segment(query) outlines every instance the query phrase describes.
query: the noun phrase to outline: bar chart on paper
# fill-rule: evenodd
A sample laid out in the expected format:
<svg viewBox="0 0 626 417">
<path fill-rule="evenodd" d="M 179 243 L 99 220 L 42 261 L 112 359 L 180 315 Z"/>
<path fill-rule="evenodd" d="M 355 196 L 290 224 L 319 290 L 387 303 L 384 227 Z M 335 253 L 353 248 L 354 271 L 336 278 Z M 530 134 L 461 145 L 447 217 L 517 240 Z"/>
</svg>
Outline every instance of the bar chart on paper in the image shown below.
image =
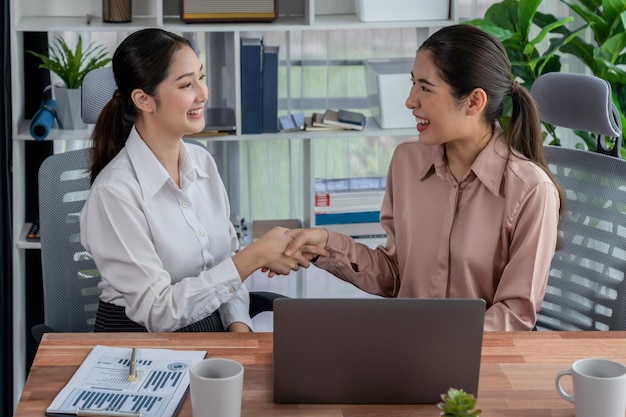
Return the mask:
<svg viewBox="0 0 626 417">
<path fill-rule="evenodd" d="M 138 349 L 136 363 L 137 379 L 134 383 L 129 381 L 130 358 L 132 349 L 96 346 L 47 410 L 49 414 L 75 414 L 77 410 L 93 412 L 101 412 L 105 415 L 116 416 L 168 417 L 174 415 L 186 392 L 189 382 L 188 370 L 192 364 L 204 358 L 207 352 L 197 351 L 179 351 L 160 349 Z"/>
</svg>

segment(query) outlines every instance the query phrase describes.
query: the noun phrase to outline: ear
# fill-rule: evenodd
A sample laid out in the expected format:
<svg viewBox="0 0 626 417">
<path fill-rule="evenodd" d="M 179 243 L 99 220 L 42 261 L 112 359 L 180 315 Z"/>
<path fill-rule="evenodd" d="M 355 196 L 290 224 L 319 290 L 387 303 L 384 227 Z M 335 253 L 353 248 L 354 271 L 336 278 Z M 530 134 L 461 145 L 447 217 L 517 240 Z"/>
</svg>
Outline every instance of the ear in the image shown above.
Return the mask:
<svg viewBox="0 0 626 417">
<path fill-rule="evenodd" d="M 476 115 L 481 113 L 485 107 L 487 103 L 488 98 L 486 92 L 481 88 L 475 88 L 468 96 L 466 100 L 466 111 L 467 115 Z"/>
<path fill-rule="evenodd" d="M 154 112 L 154 101 L 153 97 L 144 92 L 142 89 L 136 89 L 131 92 L 131 98 L 134 104 L 140 112 Z"/>
</svg>

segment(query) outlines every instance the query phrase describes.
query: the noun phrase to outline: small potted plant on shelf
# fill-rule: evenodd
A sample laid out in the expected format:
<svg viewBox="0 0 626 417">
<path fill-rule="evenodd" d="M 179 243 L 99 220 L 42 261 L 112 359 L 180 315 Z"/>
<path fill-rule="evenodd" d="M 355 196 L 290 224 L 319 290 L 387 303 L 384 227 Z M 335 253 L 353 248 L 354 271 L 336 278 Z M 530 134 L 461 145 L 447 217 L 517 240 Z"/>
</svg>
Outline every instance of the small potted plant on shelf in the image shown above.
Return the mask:
<svg viewBox="0 0 626 417">
<path fill-rule="evenodd" d="M 477 401 L 473 395 L 468 393 L 461 389 L 450 388 L 447 393 L 441 395 L 443 402 L 436 404 L 441 411 L 440 416 L 443 417 L 479 417 L 482 410 L 475 408 Z"/>
<path fill-rule="evenodd" d="M 83 79 L 89 71 L 105 66 L 111 61 L 108 52 L 104 46 L 90 43 L 84 51 L 82 38 L 79 34 L 75 48 L 71 49 L 63 37 L 57 36 L 49 47 L 49 56 L 32 51 L 26 51 L 42 60 L 39 68 L 49 70 L 59 76 L 62 82 L 54 85 L 54 96 L 57 107 L 57 120 L 61 129 L 77 129 L 85 126 L 80 117 L 80 109 L 81 103 L 80 90 Z"/>
</svg>

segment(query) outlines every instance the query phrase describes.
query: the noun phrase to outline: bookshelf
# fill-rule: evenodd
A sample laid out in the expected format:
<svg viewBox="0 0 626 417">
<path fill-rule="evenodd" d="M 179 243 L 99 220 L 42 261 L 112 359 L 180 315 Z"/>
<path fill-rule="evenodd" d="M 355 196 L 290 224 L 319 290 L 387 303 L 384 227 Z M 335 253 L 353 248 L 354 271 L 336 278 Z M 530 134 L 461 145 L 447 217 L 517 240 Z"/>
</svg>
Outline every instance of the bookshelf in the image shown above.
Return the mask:
<svg viewBox="0 0 626 417">
<path fill-rule="evenodd" d="M 30 225 L 26 215 L 26 197 L 33 190 L 26 190 L 25 176 L 36 168 L 26 161 L 26 144 L 33 140 L 29 133 L 29 120 L 25 120 L 25 86 L 27 82 L 24 65 L 24 35 L 29 32 L 47 32 L 51 39 L 55 34 L 73 32 L 83 34 L 86 39 L 97 32 L 111 32 L 120 36 L 145 27 L 161 27 L 178 33 L 215 34 L 225 52 L 225 65 L 231 75 L 225 96 L 226 104 L 235 109 L 237 129 L 233 135 L 205 138 L 224 147 L 234 147 L 247 141 L 280 139 L 298 142 L 302 162 L 298 168 L 303 179 L 300 189 L 302 211 L 298 214 L 304 226 L 314 225 L 314 179 L 312 150 L 316 140 L 340 136 L 347 139 L 366 136 L 415 136 L 415 129 L 380 129 L 373 120 L 368 120 L 364 131 L 294 132 L 246 135 L 241 133 L 241 104 L 239 99 L 241 82 L 239 40 L 248 33 L 320 31 L 341 31 L 398 28 L 412 28 L 420 40 L 428 35 L 429 28 L 445 26 L 458 21 L 457 0 L 450 0 L 450 14 L 448 19 L 381 22 L 362 22 L 355 13 L 353 0 L 279 0 L 280 17 L 272 23 L 218 23 L 206 24 L 200 23 L 186 24 L 178 18 L 178 1 L 158 0 L 133 1 L 133 15 L 131 23 L 102 23 L 101 0 L 10 0 L 11 20 L 12 123 L 13 207 L 13 301 L 14 405 L 19 400 L 26 375 L 26 355 L 24 347 L 30 332 L 26 327 L 24 306 L 27 294 L 25 275 L 26 251 L 39 249 L 39 243 L 26 241 L 26 233 Z M 91 127 L 83 130 L 65 130 L 53 129 L 45 140 L 70 142 L 88 140 Z M 238 205 L 238 186 L 229 186 L 227 174 L 225 180 L 233 204 Z M 238 174 L 236 168 L 229 167 L 230 176 Z M 229 158 L 225 164 L 233 162 Z"/>
</svg>

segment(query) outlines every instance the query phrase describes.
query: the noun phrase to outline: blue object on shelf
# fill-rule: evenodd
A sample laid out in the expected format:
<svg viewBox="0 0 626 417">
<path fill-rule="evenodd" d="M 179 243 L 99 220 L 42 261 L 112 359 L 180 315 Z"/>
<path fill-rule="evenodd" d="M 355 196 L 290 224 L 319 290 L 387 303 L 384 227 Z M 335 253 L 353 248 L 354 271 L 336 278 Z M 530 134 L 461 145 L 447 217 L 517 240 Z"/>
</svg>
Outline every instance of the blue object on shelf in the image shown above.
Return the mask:
<svg viewBox="0 0 626 417">
<path fill-rule="evenodd" d="M 315 223 L 317 226 L 334 224 L 366 223 L 376 223 L 380 221 L 380 211 L 369 211 L 365 212 L 353 212 L 331 213 L 315 214 Z"/>
<path fill-rule="evenodd" d="M 56 108 L 57 110 L 56 102 L 52 99 L 43 99 L 41 105 L 31 120 L 30 129 L 30 133 L 33 138 L 38 141 L 43 140 L 47 137 L 54 123 L 56 116 Z"/>
<path fill-rule="evenodd" d="M 240 47 L 241 63 L 241 133 L 246 134 L 252 134 L 263 133 L 263 114 L 262 83 L 262 70 L 263 40 L 260 38 L 242 38 Z"/>
</svg>

